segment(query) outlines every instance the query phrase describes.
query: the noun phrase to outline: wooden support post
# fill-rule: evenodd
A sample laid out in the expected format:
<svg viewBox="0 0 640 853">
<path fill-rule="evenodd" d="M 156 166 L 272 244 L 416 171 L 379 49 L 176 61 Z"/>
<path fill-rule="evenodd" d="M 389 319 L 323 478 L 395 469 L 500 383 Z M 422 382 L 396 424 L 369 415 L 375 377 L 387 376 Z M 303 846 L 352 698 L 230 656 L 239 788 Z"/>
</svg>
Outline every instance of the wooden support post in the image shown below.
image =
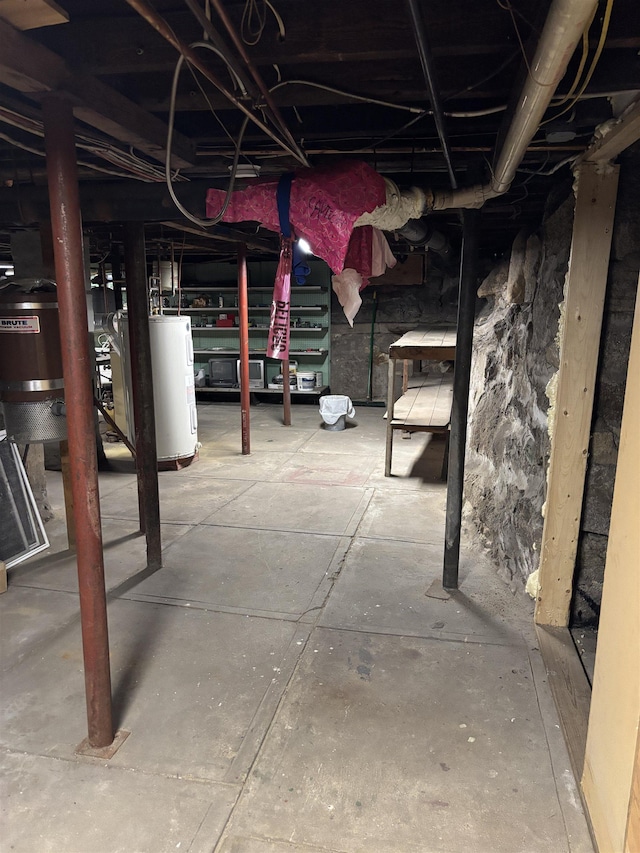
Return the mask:
<svg viewBox="0 0 640 853">
<path fill-rule="evenodd" d="M 561 330 L 560 361 L 555 402 L 555 422 L 551 444 L 545 516 L 540 557 L 539 586 L 535 615 L 536 624 L 561 627 L 568 625 L 585 477 L 598 356 L 618 181 L 618 166 L 584 163 L 577 170 L 577 195 L 570 257 L 565 289 L 564 323 Z"/>
<path fill-rule="evenodd" d="M 636 853 L 640 848 L 640 757 L 637 750 L 640 727 L 640 574 L 638 570 L 640 549 L 640 493 L 638 486 L 640 461 L 640 300 L 636 305 L 628 369 L 605 569 L 596 658 L 582 785 L 598 849 L 602 853 Z"/>
</svg>

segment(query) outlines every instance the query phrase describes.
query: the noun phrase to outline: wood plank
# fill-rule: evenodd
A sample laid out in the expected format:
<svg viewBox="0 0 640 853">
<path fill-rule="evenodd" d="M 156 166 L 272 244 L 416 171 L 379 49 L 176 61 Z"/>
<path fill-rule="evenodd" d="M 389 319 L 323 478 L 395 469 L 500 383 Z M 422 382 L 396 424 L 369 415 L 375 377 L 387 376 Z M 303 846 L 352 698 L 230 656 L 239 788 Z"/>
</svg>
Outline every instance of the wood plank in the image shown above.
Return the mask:
<svg viewBox="0 0 640 853">
<path fill-rule="evenodd" d="M 0 0 L 0 17 L 21 31 L 64 23 L 68 23 L 69 19 L 68 13 L 52 0 Z"/>
<path fill-rule="evenodd" d="M 424 431 L 430 431 L 434 429 L 447 429 L 450 420 L 453 391 L 453 373 L 446 374 L 428 374 L 411 378 L 408 391 L 396 401 L 393 416 L 391 421 L 393 428 L 400 429 L 418 428 Z"/>
<path fill-rule="evenodd" d="M 635 755 L 631 795 L 628 814 L 625 844 L 625 853 L 637 853 L 640 849 L 640 728 L 639 730 Z"/>
<path fill-rule="evenodd" d="M 593 164 L 583 164 L 577 172 L 578 183 L 572 241 L 565 291 L 564 321 L 560 347 L 560 364 L 555 402 L 555 423 L 551 443 L 545 515 L 540 558 L 539 585 L 535 614 L 536 624 L 566 627 L 568 621 L 582 505 L 601 329 L 618 180 L 618 167 L 600 168 Z"/>
<path fill-rule="evenodd" d="M 611 160 L 617 157 L 621 152 L 640 139 L 640 97 L 626 108 L 615 124 L 608 128 L 607 132 L 597 138 L 584 153 L 582 160 L 586 162 L 598 162 Z"/>
<path fill-rule="evenodd" d="M 536 626 L 537 637 L 542 658 L 547 672 L 549 685 L 555 702 L 570 758 L 574 775 L 577 780 L 581 779 L 583 771 L 591 695 L 591 687 L 568 629 L 564 628 Z"/>
<path fill-rule="evenodd" d="M 389 352 L 390 358 L 398 359 L 423 360 L 451 360 L 455 359 L 456 329 L 449 327 L 443 327 L 439 329 L 419 327 L 407 333 L 390 345 Z"/>
<path fill-rule="evenodd" d="M 619 853 L 625 849 L 624 837 L 628 827 L 634 778 L 637 768 L 634 762 L 640 723 L 640 526 L 640 491 L 637 484 L 640 464 L 640 299 L 636 305 L 629 360 L 604 577 L 594 678 L 582 785 L 599 851 L 603 853 Z"/>
<path fill-rule="evenodd" d="M 47 93 L 55 91 L 68 94 L 74 106 L 74 114 L 83 121 L 128 145 L 132 145 L 160 162 L 164 163 L 167 125 L 115 90 L 95 78 L 72 70 L 61 57 L 21 33 L 5 21 L 0 20 L 0 82 L 37 100 Z M 195 162 L 195 148 L 187 138 L 178 133 L 174 135 L 172 164 L 176 167 L 186 167 Z"/>
</svg>

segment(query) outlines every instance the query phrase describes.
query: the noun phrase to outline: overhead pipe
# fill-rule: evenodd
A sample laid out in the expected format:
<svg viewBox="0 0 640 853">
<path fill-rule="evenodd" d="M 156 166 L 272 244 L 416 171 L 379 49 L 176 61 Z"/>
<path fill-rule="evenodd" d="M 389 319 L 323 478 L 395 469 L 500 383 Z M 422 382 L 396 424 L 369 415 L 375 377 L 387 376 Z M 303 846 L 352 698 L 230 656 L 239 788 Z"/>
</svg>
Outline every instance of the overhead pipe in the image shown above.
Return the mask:
<svg viewBox="0 0 640 853">
<path fill-rule="evenodd" d="M 502 144 L 496 153 L 490 182 L 452 191 L 435 191 L 427 202 L 427 210 L 440 210 L 454 208 L 479 208 L 489 199 L 502 195 L 508 191 L 529 145 L 536 133 L 559 84 L 566 72 L 568 64 L 597 6 L 597 0 L 553 0 L 542 31 L 534 57 L 529 65 L 527 78 L 516 104 L 510 121 L 507 125 Z"/>
<path fill-rule="evenodd" d="M 444 122 L 444 115 L 439 90 L 436 84 L 433 68 L 433 59 L 424 29 L 423 21 L 418 6 L 417 0 L 407 0 L 408 7 L 412 23 L 422 69 L 432 108 L 433 116 L 448 171 L 452 189 L 456 190 L 458 186 L 453 166 L 450 146 Z"/>
<path fill-rule="evenodd" d="M 173 30 L 161 16 L 144 0 L 125 0 L 134 9 L 190 63 L 195 68 L 210 82 L 236 107 L 242 112 L 261 130 L 282 148 L 304 165 L 309 165 L 306 157 L 297 145 L 292 146 L 283 140 L 273 131 L 248 107 L 231 92 L 217 77 L 200 58 L 190 46 L 177 37 Z"/>
</svg>

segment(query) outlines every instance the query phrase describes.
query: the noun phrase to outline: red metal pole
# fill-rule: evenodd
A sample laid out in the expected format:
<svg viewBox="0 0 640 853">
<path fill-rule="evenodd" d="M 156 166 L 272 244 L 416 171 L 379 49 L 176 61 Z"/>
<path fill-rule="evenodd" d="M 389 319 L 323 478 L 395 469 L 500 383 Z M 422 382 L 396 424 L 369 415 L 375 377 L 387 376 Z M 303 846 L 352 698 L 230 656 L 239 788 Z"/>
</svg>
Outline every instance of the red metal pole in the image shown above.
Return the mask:
<svg viewBox="0 0 640 853">
<path fill-rule="evenodd" d="M 281 361 L 283 380 L 283 424 L 287 426 L 291 426 L 291 397 L 290 380 L 289 359 Z"/>
<path fill-rule="evenodd" d="M 88 725 L 88 740 L 92 747 L 110 746 L 114 738 L 112 716 L 107 615 L 97 469 L 97 453 L 93 409 L 93 395 L 83 260 L 83 246 L 72 107 L 64 100 L 51 94 L 42 100 L 46 156 L 60 325 L 69 451 L 69 460 L 76 530 L 76 542 Z"/>
<path fill-rule="evenodd" d="M 238 274 L 239 335 L 241 372 L 240 378 L 241 414 L 242 455 L 250 455 L 250 396 L 249 373 L 249 345 L 248 322 L 248 290 L 246 252 L 246 244 L 239 244 L 237 252 Z"/>
</svg>

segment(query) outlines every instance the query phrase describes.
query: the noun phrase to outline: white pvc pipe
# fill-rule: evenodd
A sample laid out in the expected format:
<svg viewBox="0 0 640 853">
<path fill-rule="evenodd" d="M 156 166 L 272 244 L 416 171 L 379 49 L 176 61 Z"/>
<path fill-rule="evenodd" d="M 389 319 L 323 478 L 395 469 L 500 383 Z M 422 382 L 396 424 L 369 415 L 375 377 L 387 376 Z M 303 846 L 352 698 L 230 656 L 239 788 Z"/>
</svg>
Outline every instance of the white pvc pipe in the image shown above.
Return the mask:
<svg viewBox="0 0 640 853">
<path fill-rule="evenodd" d="M 537 131 L 559 83 L 566 72 L 568 64 L 597 5 L 597 0 L 553 0 L 525 83 L 514 109 L 512 119 L 494 163 L 492 178 L 488 184 L 465 188 L 455 191 L 438 191 L 433 193 L 433 199 L 427 209 L 438 210 L 453 208 L 477 208 L 482 206 L 486 200 L 503 194 L 508 191 L 528 147 Z"/>
</svg>

